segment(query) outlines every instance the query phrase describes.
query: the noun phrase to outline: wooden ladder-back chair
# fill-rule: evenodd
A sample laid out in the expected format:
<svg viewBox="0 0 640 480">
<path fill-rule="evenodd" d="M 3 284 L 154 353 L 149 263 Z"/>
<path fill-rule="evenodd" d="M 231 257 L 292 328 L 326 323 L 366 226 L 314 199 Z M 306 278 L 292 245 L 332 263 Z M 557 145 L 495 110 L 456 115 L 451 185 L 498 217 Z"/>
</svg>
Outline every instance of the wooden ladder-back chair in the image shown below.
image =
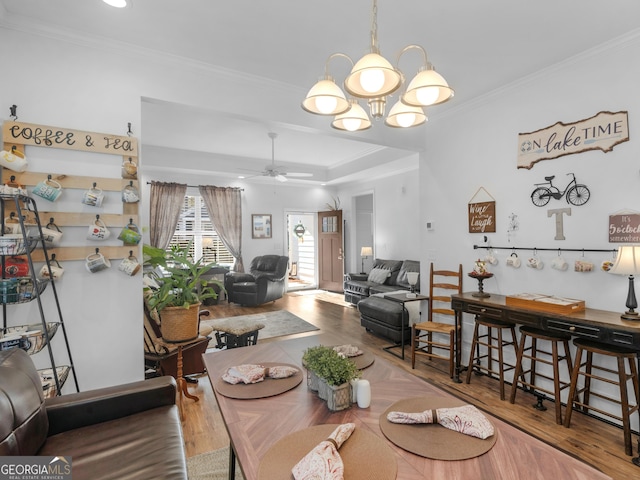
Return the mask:
<svg viewBox="0 0 640 480">
<path fill-rule="evenodd" d="M 455 312 L 451 308 L 451 295 L 455 293 L 462 294 L 462 265 L 460 264 L 457 271 L 449 270 L 434 270 L 434 264 L 430 263 L 430 277 L 428 307 L 428 318 L 426 322 L 417 323 L 412 326 L 411 349 L 412 368 L 415 368 L 416 356 L 425 356 L 431 360 L 435 358 L 449 360 L 449 368 L 450 378 L 454 377 L 455 355 Z M 442 321 L 444 316 L 451 316 L 451 322 Z M 444 336 L 448 336 L 448 341 L 444 342 Z M 448 352 L 445 356 L 444 352 Z"/>
</svg>

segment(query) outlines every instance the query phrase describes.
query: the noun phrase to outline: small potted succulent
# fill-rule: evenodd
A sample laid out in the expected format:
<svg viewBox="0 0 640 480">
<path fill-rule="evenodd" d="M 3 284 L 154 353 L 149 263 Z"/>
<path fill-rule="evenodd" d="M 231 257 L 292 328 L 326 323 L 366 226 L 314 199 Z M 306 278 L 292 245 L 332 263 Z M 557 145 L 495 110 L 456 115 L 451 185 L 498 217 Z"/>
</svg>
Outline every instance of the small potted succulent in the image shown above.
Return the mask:
<svg viewBox="0 0 640 480">
<path fill-rule="evenodd" d="M 327 401 L 328 408 L 332 411 L 342 410 L 350 407 L 352 395 L 350 382 L 360 376 L 360 372 L 354 362 L 344 355 L 337 352 L 331 347 L 321 345 L 309 348 L 303 353 L 302 362 L 308 372 L 308 385 L 311 390 L 317 391 L 320 398 Z"/>
</svg>

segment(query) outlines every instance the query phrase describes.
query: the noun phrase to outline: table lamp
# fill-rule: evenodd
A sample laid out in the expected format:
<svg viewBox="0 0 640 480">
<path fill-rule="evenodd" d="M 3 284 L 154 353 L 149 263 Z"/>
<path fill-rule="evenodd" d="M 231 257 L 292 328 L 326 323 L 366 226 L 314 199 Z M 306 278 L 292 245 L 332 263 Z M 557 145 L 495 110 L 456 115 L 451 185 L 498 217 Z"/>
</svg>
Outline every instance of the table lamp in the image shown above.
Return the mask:
<svg viewBox="0 0 640 480">
<path fill-rule="evenodd" d="M 364 246 L 361 249 L 361 255 L 362 259 L 361 264 L 361 273 L 363 274 L 365 273 L 364 268 L 364 259 L 368 257 L 373 255 L 372 247 L 368 247 Z"/>
<path fill-rule="evenodd" d="M 410 293 L 406 294 L 408 298 L 415 298 L 416 294 L 415 287 L 418 281 L 419 277 L 419 273 L 417 272 L 407 272 L 407 280 L 411 288 Z"/>
<path fill-rule="evenodd" d="M 628 275 L 629 281 L 628 295 L 626 302 L 627 311 L 621 315 L 621 319 L 632 320 L 640 320 L 640 315 L 634 310 L 638 306 L 635 294 L 634 285 L 634 274 L 640 273 L 640 245 L 625 245 L 619 247 L 617 257 L 612 268 L 608 272 L 621 275 Z"/>
</svg>

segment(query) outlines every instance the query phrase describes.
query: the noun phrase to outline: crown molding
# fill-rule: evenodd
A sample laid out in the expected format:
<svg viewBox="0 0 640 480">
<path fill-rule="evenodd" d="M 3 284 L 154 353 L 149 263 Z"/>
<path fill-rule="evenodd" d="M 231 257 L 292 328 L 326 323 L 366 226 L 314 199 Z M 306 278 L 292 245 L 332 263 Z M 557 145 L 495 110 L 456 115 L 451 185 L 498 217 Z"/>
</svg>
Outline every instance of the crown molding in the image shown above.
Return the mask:
<svg viewBox="0 0 640 480">
<path fill-rule="evenodd" d="M 541 69 L 531 74 L 504 85 L 472 99 L 441 111 L 438 115 L 438 118 L 447 118 L 456 116 L 479 108 L 483 108 L 489 104 L 493 104 L 498 99 L 506 93 L 511 93 L 523 87 L 531 84 L 539 80 L 550 76 L 577 63 L 591 60 L 609 51 L 621 49 L 640 43 L 640 27 L 625 34 L 586 50 L 547 67 Z"/>
<path fill-rule="evenodd" d="M 193 59 L 148 48 L 96 35 L 80 33 L 73 30 L 54 26 L 19 15 L 9 14 L 1 1 L 0 3 L 0 27 L 6 29 L 64 42 L 80 47 L 97 50 L 137 60 L 151 61 L 173 68 L 192 71 L 247 84 L 258 84 L 285 92 L 298 91 L 302 97 L 307 91 L 298 86 L 279 81 L 245 73 Z"/>
</svg>

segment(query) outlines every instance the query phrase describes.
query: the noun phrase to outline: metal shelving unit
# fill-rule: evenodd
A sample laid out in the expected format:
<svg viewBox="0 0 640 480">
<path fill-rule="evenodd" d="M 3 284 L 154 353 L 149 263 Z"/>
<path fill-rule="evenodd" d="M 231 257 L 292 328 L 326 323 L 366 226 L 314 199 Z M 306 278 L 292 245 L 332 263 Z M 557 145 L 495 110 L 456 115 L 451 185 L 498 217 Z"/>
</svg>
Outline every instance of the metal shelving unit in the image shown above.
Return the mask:
<svg viewBox="0 0 640 480">
<path fill-rule="evenodd" d="M 11 194 L 1 193 L 0 198 L 0 219 L 2 227 L 0 234 L 0 263 L 2 270 L 0 281 L 0 300 L 3 316 L 3 335 L 21 333 L 21 342 L 16 345 L 31 354 L 35 354 L 46 348 L 48 352 L 50 367 L 41 371 L 44 392 L 47 397 L 59 395 L 69 374 L 73 375 L 76 391 L 80 392 L 56 287 L 52 276 L 50 259 L 42 230 L 42 226 L 35 201 L 31 197 L 20 194 Z M 13 326 L 8 325 L 8 306 L 36 301 L 40 318 L 40 324 L 32 323 L 27 325 Z M 65 344 L 69 365 L 56 365 L 51 340 L 59 329 Z M 14 256 L 25 256 L 29 269 L 27 276 L 14 276 L 7 264 L 7 259 Z M 56 321 L 50 321 L 45 317 L 52 312 L 45 312 L 41 297 L 48 287 L 52 290 L 55 302 L 57 317 Z M 49 279 L 39 279 L 34 264 L 34 252 L 38 245 L 49 273 Z M 19 233 L 7 233 L 5 219 L 12 215 L 19 222 Z"/>
</svg>

